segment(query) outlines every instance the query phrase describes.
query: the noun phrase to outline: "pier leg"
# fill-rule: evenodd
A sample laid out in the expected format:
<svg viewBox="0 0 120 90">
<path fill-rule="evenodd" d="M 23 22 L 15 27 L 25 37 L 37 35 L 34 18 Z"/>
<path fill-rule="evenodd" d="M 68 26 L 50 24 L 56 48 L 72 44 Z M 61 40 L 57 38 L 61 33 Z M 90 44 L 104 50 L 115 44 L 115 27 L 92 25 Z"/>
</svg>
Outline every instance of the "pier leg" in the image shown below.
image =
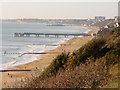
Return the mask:
<svg viewBox="0 0 120 90">
<path fill-rule="evenodd" d="M 49 35 L 45 35 L 45 37 L 49 37 Z"/>
</svg>

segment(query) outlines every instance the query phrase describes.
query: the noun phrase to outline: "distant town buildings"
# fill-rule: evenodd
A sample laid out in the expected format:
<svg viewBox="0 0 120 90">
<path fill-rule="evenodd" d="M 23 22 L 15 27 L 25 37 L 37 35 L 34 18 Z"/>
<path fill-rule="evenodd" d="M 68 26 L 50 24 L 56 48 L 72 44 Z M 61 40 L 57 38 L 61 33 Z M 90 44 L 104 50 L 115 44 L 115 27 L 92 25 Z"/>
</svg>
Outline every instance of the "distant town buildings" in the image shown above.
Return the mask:
<svg viewBox="0 0 120 90">
<path fill-rule="evenodd" d="M 105 20 L 105 17 L 103 16 L 95 16 L 95 20 Z"/>
</svg>

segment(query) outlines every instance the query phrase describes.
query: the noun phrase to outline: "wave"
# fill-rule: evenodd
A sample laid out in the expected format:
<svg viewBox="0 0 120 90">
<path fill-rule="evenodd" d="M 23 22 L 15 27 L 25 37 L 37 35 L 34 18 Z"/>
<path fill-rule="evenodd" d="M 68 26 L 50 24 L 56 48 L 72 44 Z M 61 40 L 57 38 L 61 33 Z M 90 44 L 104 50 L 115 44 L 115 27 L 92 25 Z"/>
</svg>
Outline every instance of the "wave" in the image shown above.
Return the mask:
<svg viewBox="0 0 120 90">
<path fill-rule="evenodd" d="M 16 59 L 9 62 L 4 63 L 0 65 L 0 69 L 3 69 L 11 67 L 16 66 L 23 64 L 25 64 L 31 62 L 35 60 L 37 60 L 41 58 L 41 55 L 39 54 L 34 54 L 28 55 L 30 54 L 25 54 L 22 56 L 19 55 L 14 58 Z M 19 50 L 19 53 L 40 53 L 54 49 L 57 47 L 59 46 L 57 45 L 53 46 L 55 45 L 48 45 L 50 46 L 46 45 L 27 45 L 27 46 Z M 8 56 L 10 56 L 9 54 Z"/>
<path fill-rule="evenodd" d="M 0 70 L 3 69 L 7 68 L 16 63 L 17 61 L 16 60 L 12 60 L 12 61 L 6 63 L 0 64 Z"/>
<path fill-rule="evenodd" d="M 60 41 L 56 43 L 52 43 L 48 45 L 42 44 L 44 45 L 40 44 L 34 44 L 28 45 L 19 49 L 19 51 L 18 49 L 19 53 L 23 53 L 21 54 L 26 53 L 41 53 L 47 51 L 52 50 L 58 47 L 59 45 L 60 47 L 60 44 L 64 43 L 69 40 L 73 38 L 74 37 L 69 37 L 71 38 L 61 38 L 61 40 Z M 20 65 L 22 64 L 26 64 L 27 63 L 32 62 L 41 58 L 41 55 L 39 54 L 31 54 L 27 55 L 29 54 L 24 54 L 23 56 L 17 55 L 19 56 L 15 57 L 15 60 L 10 61 L 12 62 L 5 63 L 1 65 L 0 64 L 0 69 L 3 68 L 7 68 Z"/>
</svg>

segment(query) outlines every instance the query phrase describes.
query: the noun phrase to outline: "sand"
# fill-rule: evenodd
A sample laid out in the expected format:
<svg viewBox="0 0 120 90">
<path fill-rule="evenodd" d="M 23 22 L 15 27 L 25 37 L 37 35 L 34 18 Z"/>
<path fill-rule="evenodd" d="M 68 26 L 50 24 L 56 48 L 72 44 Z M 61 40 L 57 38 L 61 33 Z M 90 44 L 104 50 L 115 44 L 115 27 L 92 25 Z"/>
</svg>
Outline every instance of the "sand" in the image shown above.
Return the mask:
<svg viewBox="0 0 120 90">
<path fill-rule="evenodd" d="M 0 72 L 2 75 L 2 87 L 4 88 L 8 87 L 12 87 L 14 85 L 19 83 L 20 85 L 22 82 L 26 82 L 24 80 L 27 78 L 28 79 L 39 76 L 42 71 L 50 64 L 55 57 L 63 52 L 72 52 L 78 49 L 90 40 L 94 38 L 94 36 L 84 36 L 86 37 L 73 38 L 62 44 L 57 48 L 53 50 L 47 51 L 45 52 L 49 54 L 46 54 L 42 55 L 41 59 L 37 60 L 34 61 L 26 64 L 21 65 L 6 69 L 5 72 Z M 89 33 L 96 33 L 99 29 L 96 27 L 86 27 L 90 30 Z"/>
</svg>

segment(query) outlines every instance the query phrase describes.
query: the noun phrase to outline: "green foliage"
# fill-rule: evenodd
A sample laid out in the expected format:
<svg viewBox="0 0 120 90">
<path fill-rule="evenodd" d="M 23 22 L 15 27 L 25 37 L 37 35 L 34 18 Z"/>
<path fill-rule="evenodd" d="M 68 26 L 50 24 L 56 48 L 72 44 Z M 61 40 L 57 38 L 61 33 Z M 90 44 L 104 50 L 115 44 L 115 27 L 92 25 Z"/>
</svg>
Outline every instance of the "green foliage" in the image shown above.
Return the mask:
<svg viewBox="0 0 120 90">
<path fill-rule="evenodd" d="M 110 51 L 106 53 L 105 57 L 106 61 L 106 65 L 109 66 L 112 64 L 114 64 L 112 65 L 116 64 L 120 62 L 120 37 L 117 38 L 108 46 L 111 50 Z"/>
<path fill-rule="evenodd" d="M 54 74 L 59 70 L 64 68 L 64 64 L 65 64 L 69 55 L 70 54 L 63 53 L 62 54 L 57 56 L 53 61 L 48 68 L 46 68 L 44 72 L 42 74 L 40 78 L 48 77 Z"/>
<path fill-rule="evenodd" d="M 93 57 L 98 57 L 99 56 L 98 53 L 99 53 L 104 44 L 105 44 L 105 39 L 104 38 L 97 38 L 97 39 L 93 39 L 92 41 L 89 42 L 78 50 L 78 54 L 81 54 L 81 55 L 79 55 L 80 57 L 82 56 L 81 60 L 83 58 L 83 59 L 87 59 L 87 57 L 93 56 Z M 86 57 L 86 58 L 85 58 Z"/>
<path fill-rule="evenodd" d="M 117 79 L 113 80 L 110 84 L 103 88 L 117 88 L 115 89 L 119 88 L 120 80 L 120 79 Z"/>
<path fill-rule="evenodd" d="M 116 64 L 119 62 L 120 62 L 120 56 L 115 52 L 117 51 L 113 50 L 109 52 L 105 55 L 106 65 L 108 66 Z"/>
<path fill-rule="evenodd" d="M 67 67 L 71 68 L 72 67 L 76 64 L 77 56 L 74 52 L 73 54 L 71 54 L 68 58 L 66 65 L 65 63 L 65 69 Z"/>
<path fill-rule="evenodd" d="M 117 37 L 119 38 L 115 38 L 117 39 L 113 41 L 109 46 L 109 48 L 112 48 L 113 50 L 117 50 L 118 53 L 120 49 L 120 37 Z M 119 52 L 119 54 L 120 54 L 120 53 Z"/>
<path fill-rule="evenodd" d="M 92 87 L 90 88 L 98 88 L 98 87 L 100 83 L 100 81 L 94 80 L 92 83 Z"/>
<path fill-rule="evenodd" d="M 118 37 L 119 35 L 120 37 L 120 27 L 116 28 L 114 30 L 114 36 Z"/>
<path fill-rule="evenodd" d="M 88 58 L 91 57 L 98 58 L 100 54 L 100 52 L 102 48 L 105 43 L 105 39 L 103 38 L 96 38 L 98 39 L 94 39 L 89 42 L 82 47 L 74 53 L 73 54 L 69 56 L 67 63 L 68 65 L 75 66 L 80 64 L 81 63 L 85 63 Z"/>
</svg>

